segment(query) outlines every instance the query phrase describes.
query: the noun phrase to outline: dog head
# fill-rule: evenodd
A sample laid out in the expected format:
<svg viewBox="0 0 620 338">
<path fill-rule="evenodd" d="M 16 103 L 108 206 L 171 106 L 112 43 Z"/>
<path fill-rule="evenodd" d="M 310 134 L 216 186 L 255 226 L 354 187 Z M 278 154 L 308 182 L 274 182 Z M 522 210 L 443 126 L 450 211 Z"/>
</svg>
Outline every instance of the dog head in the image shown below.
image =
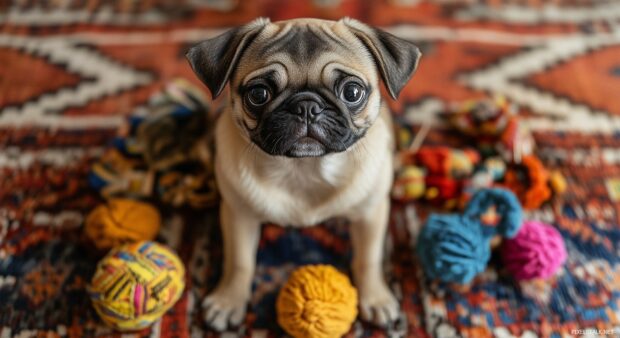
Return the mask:
<svg viewBox="0 0 620 338">
<path fill-rule="evenodd" d="M 187 57 L 194 71 L 216 98 L 230 82 L 232 114 L 241 132 L 266 153 L 277 156 L 299 157 L 320 156 L 330 153 L 344 151 L 364 136 L 379 114 L 381 102 L 379 84 L 381 78 L 392 98 L 396 98 L 416 69 L 421 53 L 412 43 L 348 18 L 337 21 L 302 19 L 271 23 L 268 19 L 260 18 L 250 23 L 198 44 L 189 50 Z"/>
</svg>

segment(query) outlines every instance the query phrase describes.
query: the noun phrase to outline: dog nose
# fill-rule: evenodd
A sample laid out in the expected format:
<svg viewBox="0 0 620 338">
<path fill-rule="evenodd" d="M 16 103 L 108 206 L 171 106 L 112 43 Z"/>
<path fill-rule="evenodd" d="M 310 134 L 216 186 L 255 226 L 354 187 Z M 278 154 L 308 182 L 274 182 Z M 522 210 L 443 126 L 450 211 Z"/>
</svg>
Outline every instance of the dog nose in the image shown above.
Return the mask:
<svg viewBox="0 0 620 338">
<path fill-rule="evenodd" d="M 322 97 L 317 93 L 309 90 L 305 90 L 297 93 L 290 97 L 287 103 L 289 111 L 297 117 L 300 122 L 315 122 L 323 115 L 321 114 L 326 106 L 325 102 Z"/>
<path fill-rule="evenodd" d="M 317 115 L 318 115 L 323 111 L 323 107 L 317 102 L 313 100 L 304 100 L 296 103 L 295 112 L 300 117 L 308 119 L 315 119 Z"/>
</svg>

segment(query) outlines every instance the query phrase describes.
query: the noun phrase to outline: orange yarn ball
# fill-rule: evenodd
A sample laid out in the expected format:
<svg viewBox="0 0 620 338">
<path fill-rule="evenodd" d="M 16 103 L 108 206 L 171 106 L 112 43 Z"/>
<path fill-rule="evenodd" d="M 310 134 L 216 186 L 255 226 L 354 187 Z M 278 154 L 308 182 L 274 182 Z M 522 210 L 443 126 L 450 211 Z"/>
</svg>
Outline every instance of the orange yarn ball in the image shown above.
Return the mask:
<svg viewBox="0 0 620 338">
<path fill-rule="evenodd" d="M 147 240 L 153 240 L 159 231 L 161 221 L 159 212 L 150 204 L 129 199 L 116 198 L 96 207 L 87 217 L 84 228 L 84 234 L 95 246 L 98 250 L 106 250 L 125 243 Z"/>
<path fill-rule="evenodd" d="M 276 304 L 278 323 L 288 334 L 295 338 L 327 338 L 340 337 L 349 331 L 352 324 L 357 316 L 357 290 L 352 286 L 348 277 L 330 265 L 313 265 L 300 268 L 294 271 L 279 293 Z"/>
</svg>

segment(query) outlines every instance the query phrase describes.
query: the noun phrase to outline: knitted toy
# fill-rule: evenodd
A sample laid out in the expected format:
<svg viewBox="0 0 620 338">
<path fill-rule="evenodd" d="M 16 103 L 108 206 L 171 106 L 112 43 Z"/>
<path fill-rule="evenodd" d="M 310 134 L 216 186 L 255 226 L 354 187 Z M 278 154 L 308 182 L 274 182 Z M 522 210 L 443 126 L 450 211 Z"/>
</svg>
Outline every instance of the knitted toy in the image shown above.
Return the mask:
<svg viewBox="0 0 620 338">
<path fill-rule="evenodd" d="M 357 315 L 357 291 L 351 284 L 348 278 L 333 267 L 326 265 L 303 266 L 293 272 L 289 279 L 280 291 L 276 303 L 277 316 L 279 325 L 290 335 L 294 338 L 325 338 L 340 337 L 349 331 L 351 326 Z"/>
<path fill-rule="evenodd" d="M 470 178 L 466 179 L 462 189 L 461 195 L 459 197 L 458 205 L 459 209 L 463 209 L 467 203 L 475 193 L 482 189 L 487 189 L 492 187 L 494 183 L 493 174 L 485 170 L 477 170 Z"/>
<path fill-rule="evenodd" d="M 515 238 L 506 240 L 501 247 L 501 253 L 502 259 L 506 268 L 513 276 L 517 280 L 525 280 L 537 278 L 548 278 L 554 275 L 557 271 L 564 263 L 567 257 L 567 253 L 562 236 L 554 227 L 546 224 L 534 221 L 529 221 L 524 223 L 521 229 L 518 233 Z"/>
<path fill-rule="evenodd" d="M 213 205 L 218 198 L 218 193 L 216 184 L 212 173 L 205 169 L 203 165 L 195 162 L 189 162 L 183 164 L 177 165 L 162 173 L 158 176 L 155 187 L 157 194 L 161 200 L 174 206 L 188 205 L 194 208 L 199 208 Z"/>
<path fill-rule="evenodd" d="M 396 175 L 396 179 L 392 195 L 396 199 L 405 202 L 421 198 L 436 204 L 443 205 L 446 209 L 450 209 L 457 205 L 458 199 L 464 187 L 465 179 L 473 173 L 475 166 L 479 160 L 478 154 L 471 150 L 462 150 L 437 146 L 425 146 L 420 148 L 401 152 L 399 157 L 400 165 Z"/>
<path fill-rule="evenodd" d="M 98 206 L 87 216 L 84 227 L 84 234 L 94 245 L 98 250 L 106 250 L 124 243 L 145 240 L 150 240 L 154 239 L 160 228 L 161 221 L 159 213 L 154 207 L 149 204 L 129 199 L 115 198 L 117 199 L 111 199 L 104 204 Z"/>
<path fill-rule="evenodd" d="M 506 163 L 499 157 L 491 157 L 486 159 L 485 159 L 482 166 L 483 170 L 491 174 L 494 181 L 498 181 L 503 179 L 506 171 Z"/>
<path fill-rule="evenodd" d="M 525 209 L 537 209 L 545 202 L 550 199 L 552 193 L 549 187 L 549 174 L 541 162 L 537 157 L 530 155 L 522 158 L 522 162 L 513 166 L 506 172 L 503 184 L 517 195 L 522 204 Z"/>
<path fill-rule="evenodd" d="M 440 205 L 445 209 L 453 209 L 456 205 L 465 185 L 465 181 L 461 180 L 457 180 L 449 177 L 435 176 L 427 176 L 425 180 L 426 188 L 426 192 L 425 196 L 426 200 L 436 205 Z"/>
<path fill-rule="evenodd" d="M 483 189 L 474 194 L 464 210 L 463 216 L 478 220 L 482 226 L 485 236 L 490 237 L 497 235 L 504 237 L 511 238 L 516 235 L 523 222 L 523 211 L 519 202 L 515 195 L 509 190 L 498 188 Z"/>
<path fill-rule="evenodd" d="M 418 238 L 417 253 L 426 274 L 429 278 L 441 280 L 447 282 L 454 282 L 462 284 L 469 283 L 476 275 L 484 270 L 490 258 L 490 250 L 488 239 L 484 237 L 481 227 L 476 221 L 459 215 L 440 215 L 434 214 L 429 217 Z"/>
<path fill-rule="evenodd" d="M 417 150 L 413 156 L 415 163 L 427 170 L 428 175 L 448 177 L 459 179 L 469 176 L 473 173 L 474 167 L 479 160 L 479 156 L 474 150 L 463 150 L 445 147 L 435 146 L 425 146 Z"/>
<path fill-rule="evenodd" d="M 467 284 L 479 273 L 485 269 L 490 257 L 491 240 L 498 236 L 505 237 L 512 237 L 517 233 L 522 223 L 522 210 L 515 196 L 509 190 L 493 188 L 495 189 L 482 189 L 475 193 L 467 205 L 462 215 L 443 215 L 433 214 L 429 216 L 419 235 L 417 243 L 417 253 L 424 271 L 429 278 L 449 282 Z"/>
<path fill-rule="evenodd" d="M 115 197 L 151 198 L 156 196 L 164 202 L 175 206 L 188 205 L 195 208 L 201 208 L 215 205 L 218 196 L 213 172 L 212 153 L 210 140 L 212 124 L 209 119 L 209 110 L 202 92 L 184 80 L 176 80 L 166 86 L 165 90 L 151 98 L 147 107 L 134 112 L 127 121 L 102 157 L 93 165 L 89 178 L 90 184 L 106 198 Z"/>
<path fill-rule="evenodd" d="M 397 171 L 395 180 L 392 191 L 392 197 L 397 200 L 405 202 L 418 199 L 424 196 L 426 190 L 425 181 L 425 170 L 415 165 L 406 165 Z"/>
<path fill-rule="evenodd" d="M 99 262 L 95 273 L 87 289 L 91 298 L 94 308 L 104 322 L 118 330 L 125 331 L 139 330 L 149 326 L 158 319 L 175 304 L 183 292 L 185 271 L 182 263 L 177 255 L 165 246 L 154 242 L 145 241 L 125 245 L 112 250 L 108 255 Z"/>
<path fill-rule="evenodd" d="M 532 154 L 534 147 L 534 141 L 531 135 L 518 116 L 518 107 L 510 103 L 502 96 L 498 96 L 492 99 L 480 100 L 471 100 L 459 105 L 450 112 L 443 115 L 447 121 L 456 129 L 462 133 L 475 139 L 476 145 L 484 156 L 500 155 L 507 161 L 514 161 L 519 162 L 522 156 Z"/>
<path fill-rule="evenodd" d="M 495 145 L 495 151 L 508 162 L 515 162 L 519 163 L 524 156 L 528 156 L 534 153 L 535 143 L 532 135 L 530 132 L 521 121 L 520 117 L 513 117 Z"/>
<path fill-rule="evenodd" d="M 511 119 L 517 112 L 517 107 L 509 103 L 503 96 L 498 96 L 494 98 L 483 100 L 470 100 L 456 106 L 448 113 L 444 115 L 447 120 L 454 128 L 467 135 L 478 138 L 481 137 L 499 137 L 507 127 Z"/>
</svg>

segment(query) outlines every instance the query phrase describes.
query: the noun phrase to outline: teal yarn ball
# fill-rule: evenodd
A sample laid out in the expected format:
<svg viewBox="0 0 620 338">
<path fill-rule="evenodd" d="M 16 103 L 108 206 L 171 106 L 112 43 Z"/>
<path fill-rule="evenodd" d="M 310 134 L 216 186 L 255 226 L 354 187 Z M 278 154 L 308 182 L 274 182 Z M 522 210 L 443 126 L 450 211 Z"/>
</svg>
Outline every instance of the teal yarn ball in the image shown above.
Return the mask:
<svg viewBox="0 0 620 338">
<path fill-rule="evenodd" d="M 510 190 L 499 188 L 480 189 L 474 194 L 466 206 L 464 211 L 463 216 L 481 223 L 483 235 L 489 238 L 499 235 L 509 238 L 513 238 L 518 232 L 523 222 L 523 210 L 517 197 Z M 482 221 L 482 216 L 493 206 L 497 215 L 497 224 L 487 224 Z"/>
<path fill-rule="evenodd" d="M 426 276 L 432 279 L 436 279 L 446 282 L 453 282 L 463 284 L 469 283 L 476 275 L 484 271 L 490 258 L 490 249 L 488 241 L 483 234 L 480 224 L 476 221 L 460 215 L 445 215 L 431 214 L 426 222 L 419 235 L 417 245 L 417 253 Z"/>
</svg>

